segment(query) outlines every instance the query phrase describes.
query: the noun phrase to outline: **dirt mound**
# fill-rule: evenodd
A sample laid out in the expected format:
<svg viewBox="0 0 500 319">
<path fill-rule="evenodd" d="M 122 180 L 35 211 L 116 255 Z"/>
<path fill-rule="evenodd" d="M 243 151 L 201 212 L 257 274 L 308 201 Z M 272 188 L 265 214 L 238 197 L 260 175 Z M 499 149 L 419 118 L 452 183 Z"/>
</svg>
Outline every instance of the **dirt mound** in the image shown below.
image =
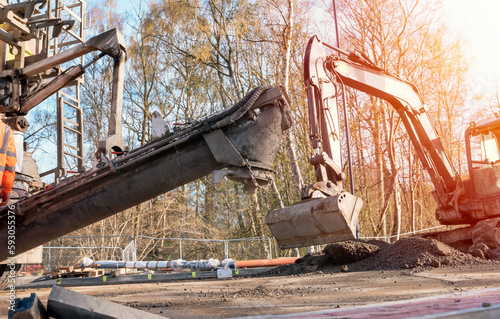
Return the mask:
<svg viewBox="0 0 500 319">
<path fill-rule="evenodd" d="M 487 263 L 487 261 L 459 251 L 443 243 L 433 239 L 429 239 L 414 237 L 399 240 L 393 244 L 380 249 L 379 253 L 371 258 L 363 260 L 356 264 L 351 265 L 350 270 L 383 270 L 423 268 L 430 267 L 452 266 Z"/>
<path fill-rule="evenodd" d="M 357 241 L 349 241 L 345 242 L 332 244 L 326 246 L 323 252 L 327 257 L 328 262 L 333 265 L 343 265 L 351 263 L 365 259 L 369 257 L 380 250 L 378 246 L 368 243 Z"/>
<path fill-rule="evenodd" d="M 325 249 L 323 254 L 317 254 L 307 255 L 297 260 L 295 264 L 281 267 L 273 270 L 269 273 L 279 275 L 302 274 L 315 271 L 332 272 L 389 270 L 434 268 L 441 267 L 500 263 L 496 261 L 475 257 L 470 254 L 461 252 L 443 243 L 433 239 L 412 237 L 403 239 L 391 244 L 380 241 L 350 241 L 329 245 Z"/>
</svg>

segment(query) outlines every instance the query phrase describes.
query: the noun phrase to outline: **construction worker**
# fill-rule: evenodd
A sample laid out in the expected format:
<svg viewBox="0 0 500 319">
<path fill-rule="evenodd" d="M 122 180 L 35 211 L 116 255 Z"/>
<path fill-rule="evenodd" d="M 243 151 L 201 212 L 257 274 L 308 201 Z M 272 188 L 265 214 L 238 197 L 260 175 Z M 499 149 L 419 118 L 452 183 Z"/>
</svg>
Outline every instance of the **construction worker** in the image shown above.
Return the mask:
<svg viewBox="0 0 500 319">
<path fill-rule="evenodd" d="M 2 121 L 0 119 L 0 177 L 2 189 L 0 193 L 0 197 L 1 201 L 0 206 L 6 206 L 10 198 L 10 194 L 12 190 L 15 178 L 15 172 L 17 159 L 16 156 L 16 152 L 14 136 L 11 127 L 7 125 Z"/>
</svg>

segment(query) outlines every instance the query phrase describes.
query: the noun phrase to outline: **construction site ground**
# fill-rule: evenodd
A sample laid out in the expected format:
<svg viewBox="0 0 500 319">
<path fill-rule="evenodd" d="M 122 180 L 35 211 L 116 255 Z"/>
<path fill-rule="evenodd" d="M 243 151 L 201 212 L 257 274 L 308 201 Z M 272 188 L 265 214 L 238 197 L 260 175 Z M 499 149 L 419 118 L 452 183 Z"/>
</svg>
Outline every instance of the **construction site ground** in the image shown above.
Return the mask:
<svg viewBox="0 0 500 319">
<path fill-rule="evenodd" d="M 73 287 L 69 289 L 170 318 L 221 318 L 294 313 L 330 309 L 340 309 L 384 302 L 451 294 L 457 295 L 453 302 L 460 303 L 460 293 L 500 287 L 500 262 L 476 257 L 462 253 L 435 241 L 419 239 L 407 239 L 392 245 L 381 244 L 349 243 L 343 246 L 333 246 L 332 251 L 302 259 L 298 264 L 279 267 L 265 273 L 243 278 L 215 279 L 195 279 L 180 281 L 116 285 Z M 35 292 L 45 306 L 50 292 L 50 288 L 17 290 L 17 297 L 26 297 Z M 350 248 L 354 248 L 350 263 L 340 264 L 327 253 L 334 253 L 337 259 Z M 0 293 L 0 309 L 7 309 L 7 291 Z M 362 260 L 351 261 L 358 257 Z M 378 245 L 379 249 L 372 247 Z"/>
</svg>

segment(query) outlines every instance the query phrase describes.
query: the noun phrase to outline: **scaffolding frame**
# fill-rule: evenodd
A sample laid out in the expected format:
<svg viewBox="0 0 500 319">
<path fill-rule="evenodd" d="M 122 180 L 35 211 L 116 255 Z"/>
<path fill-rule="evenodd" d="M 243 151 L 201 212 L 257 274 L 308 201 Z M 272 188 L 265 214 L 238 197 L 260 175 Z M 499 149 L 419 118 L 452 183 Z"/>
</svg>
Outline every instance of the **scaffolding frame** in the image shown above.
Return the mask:
<svg viewBox="0 0 500 319">
<path fill-rule="evenodd" d="M 81 87 L 84 81 L 83 75 L 73 82 L 70 89 L 63 90 L 59 90 L 56 94 L 57 119 L 56 123 L 57 145 L 57 167 L 42 173 L 39 175 L 42 177 L 54 174 L 54 182 L 57 183 L 69 173 L 80 173 L 84 171 L 83 111 L 80 104 L 81 94 Z M 62 34 L 58 37 L 49 37 L 54 27 L 47 27 L 44 45 L 46 49 L 44 58 L 57 54 L 62 51 L 85 42 L 86 16 L 86 2 L 81 0 L 73 0 L 70 4 L 66 4 L 67 0 L 49 0 L 47 6 L 47 10 L 42 16 L 46 19 L 70 19 L 75 20 L 75 26 L 70 30 L 63 29 Z M 84 65 L 84 58 L 82 55 L 80 64 Z M 67 138 L 72 136 L 75 137 L 69 142 Z M 76 163 L 70 166 L 72 161 Z M 72 116 L 67 116 L 68 112 Z"/>
</svg>

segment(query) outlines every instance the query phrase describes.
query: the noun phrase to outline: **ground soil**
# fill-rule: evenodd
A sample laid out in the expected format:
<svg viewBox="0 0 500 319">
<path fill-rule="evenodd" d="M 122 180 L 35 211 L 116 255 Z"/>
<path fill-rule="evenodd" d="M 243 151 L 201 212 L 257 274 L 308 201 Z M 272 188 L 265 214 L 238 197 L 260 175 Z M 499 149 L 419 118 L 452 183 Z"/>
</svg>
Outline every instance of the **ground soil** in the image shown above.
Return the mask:
<svg viewBox="0 0 500 319">
<path fill-rule="evenodd" d="M 319 271 L 327 273 L 368 271 L 409 269 L 416 271 L 432 268 L 437 268 L 449 266 L 470 266 L 483 265 L 500 266 L 500 261 L 473 256 L 468 253 L 464 253 L 434 239 L 413 237 L 402 239 L 392 244 L 381 241 L 350 241 L 328 245 L 322 253 L 307 255 L 300 259 L 293 265 L 289 265 L 274 269 L 269 273 L 282 275 L 297 274 Z M 482 256 L 486 255 L 491 256 L 491 252 L 487 251 L 481 255 L 475 251 L 476 255 Z"/>
<path fill-rule="evenodd" d="M 355 306 L 488 288 L 500 287 L 500 262 L 476 257 L 456 250 L 442 243 L 430 239 L 412 238 L 401 240 L 391 245 L 381 242 L 347 242 L 328 246 L 322 254 L 304 256 L 296 264 L 276 268 L 267 273 L 252 277 L 217 280 L 196 280 L 161 283 L 107 286 L 75 287 L 70 289 L 170 318 L 221 318 L 275 314 L 281 314 Z M 45 305 L 51 289 L 17 291 L 19 297 L 26 297 L 34 291 Z M 6 292 L 1 292 L 0 297 L 0 309 L 7 309 Z"/>
</svg>

